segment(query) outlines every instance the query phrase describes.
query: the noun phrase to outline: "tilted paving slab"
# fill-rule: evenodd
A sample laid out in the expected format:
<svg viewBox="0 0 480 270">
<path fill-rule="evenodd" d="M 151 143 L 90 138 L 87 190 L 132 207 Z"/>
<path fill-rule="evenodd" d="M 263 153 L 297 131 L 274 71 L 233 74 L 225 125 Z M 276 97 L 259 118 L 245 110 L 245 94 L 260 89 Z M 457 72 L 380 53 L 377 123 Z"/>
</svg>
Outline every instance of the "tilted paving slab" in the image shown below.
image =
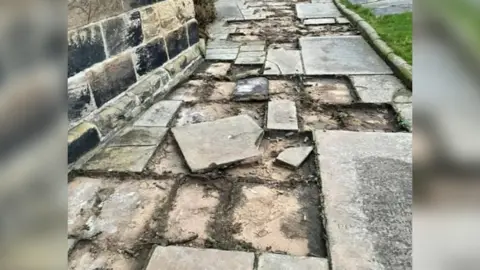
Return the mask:
<svg viewBox="0 0 480 270">
<path fill-rule="evenodd" d="M 294 147 L 288 148 L 281 152 L 278 156 L 276 160 L 286 165 L 294 168 L 298 168 L 306 159 L 312 151 L 313 147 L 308 146 L 306 147 Z"/>
<path fill-rule="evenodd" d="M 254 253 L 250 253 L 237 251 L 229 251 L 210 249 L 199 249 L 186 247 L 166 246 L 168 247 L 157 246 L 154 251 L 146 268 L 146 270 L 196 270 L 200 269 L 217 270 L 253 270 L 254 264 Z"/>
<path fill-rule="evenodd" d="M 412 249 L 411 230 L 412 212 L 412 135 L 408 133 L 377 133 L 373 132 L 321 131 L 317 130 L 314 134 L 320 168 L 322 192 L 324 200 L 324 212 L 327 223 L 326 229 L 329 240 L 330 257 L 333 270 L 356 269 L 411 269 Z"/>
<path fill-rule="evenodd" d="M 167 132 L 169 128 L 163 127 L 126 127 L 121 133 L 116 136 L 108 143 L 108 147 L 117 146 L 146 146 L 157 145 L 161 143 Z"/>
<path fill-rule="evenodd" d="M 216 49 L 207 49 L 206 54 L 206 60 L 235 60 L 238 54 L 239 49 L 237 48 L 218 48 L 220 49 L 214 48 Z"/>
<path fill-rule="evenodd" d="M 281 48 L 279 49 L 268 49 L 264 72 L 265 75 L 284 75 L 303 74 L 304 72 L 301 57 L 300 50 L 286 50 Z"/>
<path fill-rule="evenodd" d="M 250 117 L 245 115 L 241 115 L 213 121 L 172 128 L 172 132 L 184 156 L 186 161 L 192 172 L 200 172 L 214 169 L 218 167 L 245 160 L 246 159 L 256 159 L 261 157 L 261 153 L 258 149 L 257 144 L 263 133 L 263 129 Z"/>
<path fill-rule="evenodd" d="M 340 11 L 337 8 L 331 1 L 331 3 L 327 2 L 328 3 L 300 3 L 296 4 L 296 11 L 298 19 L 321 18 L 325 18 L 340 17 L 341 15 Z"/>
<path fill-rule="evenodd" d="M 149 108 L 134 124 L 134 126 L 148 126 L 163 127 L 167 127 L 175 116 L 179 109 L 182 103 L 181 101 L 169 100 L 163 100 L 156 103 Z"/>
<path fill-rule="evenodd" d="M 337 75 L 360 74 L 364 75 L 373 74 L 391 74 L 393 73 L 387 65 L 376 53 L 361 36 L 329 36 L 327 37 L 304 37 L 299 40 L 301 49 L 303 62 L 305 67 L 305 71 L 306 75 Z"/>
<path fill-rule="evenodd" d="M 258 263 L 258 270 L 329 270 L 328 260 L 324 258 L 308 257 L 302 257 L 283 255 L 279 254 L 265 253 L 260 255 Z"/>
<path fill-rule="evenodd" d="M 295 131 L 298 130 L 298 126 L 297 113 L 296 106 L 294 101 L 284 100 L 276 100 L 268 102 L 267 123 L 267 129 L 272 130 L 291 130 Z"/>
<path fill-rule="evenodd" d="M 350 76 L 350 79 L 361 101 L 367 103 L 388 103 L 392 102 L 394 95 L 398 91 L 404 90 L 405 86 L 401 82 L 399 79 L 392 75 L 369 75 L 365 76 Z"/>
</svg>

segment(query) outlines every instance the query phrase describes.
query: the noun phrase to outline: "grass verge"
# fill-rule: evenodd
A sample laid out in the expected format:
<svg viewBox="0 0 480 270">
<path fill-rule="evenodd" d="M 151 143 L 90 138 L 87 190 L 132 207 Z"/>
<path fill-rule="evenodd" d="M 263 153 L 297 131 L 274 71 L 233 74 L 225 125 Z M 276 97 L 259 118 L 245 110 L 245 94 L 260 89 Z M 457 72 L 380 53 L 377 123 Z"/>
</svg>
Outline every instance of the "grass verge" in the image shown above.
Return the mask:
<svg viewBox="0 0 480 270">
<path fill-rule="evenodd" d="M 408 12 L 400 14 L 388 15 L 377 17 L 373 14 L 371 10 L 360 5 L 356 5 L 352 4 L 346 0 L 340 0 L 341 3 L 359 15 L 375 29 L 380 37 L 392 48 L 395 53 L 406 61 L 411 65 L 412 63 L 412 12 Z"/>
</svg>

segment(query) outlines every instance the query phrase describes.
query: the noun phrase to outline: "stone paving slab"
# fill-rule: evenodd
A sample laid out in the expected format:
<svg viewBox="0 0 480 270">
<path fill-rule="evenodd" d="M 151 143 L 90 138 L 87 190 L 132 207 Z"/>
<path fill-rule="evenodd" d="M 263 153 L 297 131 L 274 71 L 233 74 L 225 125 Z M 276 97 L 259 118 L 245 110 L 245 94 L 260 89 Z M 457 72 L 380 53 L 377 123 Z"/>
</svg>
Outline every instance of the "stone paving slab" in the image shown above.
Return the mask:
<svg viewBox="0 0 480 270">
<path fill-rule="evenodd" d="M 350 76 L 350 79 L 361 101 L 367 103 L 388 103 L 392 102 L 395 93 L 405 89 L 405 87 L 398 78 L 392 75 L 370 75 L 366 76 Z"/>
<path fill-rule="evenodd" d="M 351 95 L 349 87 L 346 80 L 334 79 L 327 78 L 323 79 L 311 79 L 304 81 L 305 88 L 304 90 L 311 100 L 319 103 L 328 104 L 351 104 L 354 100 Z"/>
<path fill-rule="evenodd" d="M 237 56 L 239 50 L 238 48 L 235 48 L 231 49 L 207 49 L 206 56 L 205 60 L 235 60 Z"/>
<path fill-rule="evenodd" d="M 267 58 L 265 64 L 264 75 L 283 75 L 304 74 L 300 51 L 296 50 L 273 49 L 269 49 L 267 54 Z"/>
<path fill-rule="evenodd" d="M 361 36 L 328 36 L 324 37 L 303 37 L 299 39 L 306 75 L 345 75 L 354 74 L 358 75 L 381 74 L 393 74 L 387 65 L 376 53 Z"/>
<path fill-rule="evenodd" d="M 235 63 L 237 65 L 263 65 L 265 61 L 265 52 L 263 51 L 240 51 L 237 56 Z"/>
<path fill-rule="evenodd" d="M 350 24 L 350 22 L 347 18 L 343 17 L 337 17 L 336 20 L 337 23 L 340 24 Z"/>
<path fill-rule="evenodd" d="M 108 147 L 103 149 L 89 160 L 83 167 L 84 170 L 113 171 L 118 172 L 142 172 L 151 156 L 153 155 L 157 146 L 127 146 L 123 147 Z"/>
<path fill-rule="evenodd" d="M 328 3 L 300 3 L 296 4 L 296 9 L 297 17 L 300 19 L 323 18 L 341 17 L 341 13 L 333 3 L 333 2 Z"/>
<path fill-rule="evenodd" d="M 377 16 L 389 15 L 402 13 L 412 11 L 413 5 L 413 4 L 412 0 L 382 0 L 378 1 L 373 1 L 375 2 L 369 1 L 369 2 L 362 5 L 363 7 L 371 9 L 373 13 Z"/>
<path fill-rule="evenodd" d="M 335 24 L 335 19 L 333 18 L 317 18 L 315 19 L 305 19 L 303 23 L 305 24 L 303 25 L 324 25 Z"/>
<path fill-rule="evenodd" d="M 263 253 L 265 254 L 260 255 L 258 263 L 258 270 L 329 270 L 328 262 L 327 259 L 322 258 L 308 257 L 300 257 L 267 253 Z"/>
<path fill-rule="evenodd" d="M 295 102 L 287 100 L 276 100 L 268 102 L 267 123 L 267 129 L 272 130 L 291 130 L 295 131 L 298 130 L 297 112 Z"/>
<path fill-rule="evenodd" d="M 139 266 L 131 256 L 121 254 L 109 251 L 99 251 L 95 252 L 91 247 L 85 247 L 80 250 L 73 252 L 68 261 L 68 270 L 84 270 L 101 269 L 130 270 L 134 270 L 139 268 Z"/>
<path fill-rule="evenodd" d="M 240 115 L 214 121 L 172 128 L 172 132 L 181 150 L 186 161 L 192 172 L 200 172 L 214 169 L 218 167 L 245 160 L 246 159 L 256 159 L 261 157 L 261 152 L 258 150 L 257 143 L 259 139 L 263 134 L 263 129 L 257 125 L 251 117 L 244 115 Z"/>
<path fill-rule="evenodd" d="M 115 137 L 108 143 L 108 147 L 117 146 L 146 146 L 157 145 L 161 143 L 167 132 L 169 128 L 161 127 L 126 127 L 120 134 Z"/>
<path fill-rule="evenodd" d="M 322 131 L 317 130 L 314 134 L 320 167 L 321 182 L 324 201 L 324 211 L 327 222 L 326 228 L 329 239 L 329 247 L 332 265 L 332 270 L 355 269 L 411 269 L 411 250 L 412 162 L 412 135 L 408 133 L 376 133 L 372 132 Z"/>
<path fill-rule="evenodd" d="M 165 247 L 157 246 L 154 251 L 146 268 L 146 270 L 197 270 L 201 269 L 216 270 L 253 270 L 254 264 L 254 254 L 245 252 L 216 250 L 212 249 L 198 249 L 192 248 L 171 246 Z"/>
<path fill-rule="evenodd" d="M 144 126 L 167 127 L 175 116 L 181 106 L 182 102 L 181 101 L 167 100 L 163 100 L 156 103 L 149 108 L 134 124 L 134 126 Z"/>
</svg>

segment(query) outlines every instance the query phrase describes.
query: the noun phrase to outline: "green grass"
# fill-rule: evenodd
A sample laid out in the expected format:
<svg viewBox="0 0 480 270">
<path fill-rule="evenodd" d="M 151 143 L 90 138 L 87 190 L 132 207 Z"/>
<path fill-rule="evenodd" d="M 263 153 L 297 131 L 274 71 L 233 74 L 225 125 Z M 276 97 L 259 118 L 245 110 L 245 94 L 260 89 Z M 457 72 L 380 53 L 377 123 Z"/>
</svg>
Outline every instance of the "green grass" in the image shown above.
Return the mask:
<svg viewBox="0 0 480 270">
<path fill-rule="evenodd" d="M 340 0 L 341 3 L 359 15 L 375 29 L 380 37 L 392 48 L 395 53 L 406 61 L 411 65 L 412 63 L 412 12 L 408 12 L 400 14 L 389 15 L 377 17 L 370 10 L 359 5 L 354 5 L 345 0 Z"/>
</svg>

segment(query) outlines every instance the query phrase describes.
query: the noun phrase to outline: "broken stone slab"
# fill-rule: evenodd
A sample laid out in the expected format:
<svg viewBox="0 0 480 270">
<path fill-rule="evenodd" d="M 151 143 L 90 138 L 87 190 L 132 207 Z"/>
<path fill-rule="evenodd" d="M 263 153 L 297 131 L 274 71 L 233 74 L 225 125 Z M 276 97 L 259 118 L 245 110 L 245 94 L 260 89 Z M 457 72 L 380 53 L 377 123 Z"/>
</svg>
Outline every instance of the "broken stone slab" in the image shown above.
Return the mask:
<svg viewBox="0 0 480 270">
<path fill-rule="evenodd" d="M 170 123 L 181 106 L 182 101 L 170 100 L 163 100 L 158 102 L 150 107 L 134 124 L 134 126 L 157 127 L 167 127 Z"/>
<path fill-rule="evenodd" d="M 240 115 L 213 121 L 172 128 L 172 132 L 189 167 L 192 172 L 205 172 L 223 166 L 249 159 L 256 159 L 261 158 L 261 153 L 258 149 L 257 144 L 263 134 L 263 130 L 251 117 L 244 115 Z"/>
<path fill-rule="evenodd" d="M 195 75 L 197 76 L 210 77 L 215 77 L 219 78 L 227 76 L 227 74 L 230 69 L 232 64 L 223 62 L 213 63 L 206 62 L 199 68 L 199 72 L 198 70 Z"/>
<path fill-rule="evenodd" d="M 117 146 L 146 146 L 157 145 L 161 143 L 167 132 L 169 128 L 161 127 L 126 127 L 120 134 L 115 137 L 108 143 L 108 147 Z"/>
<path fill-rule="evenodd" d="M 399 79 L 392 75 L 371 75 L 367 76 L 350 76 L 350 79 L 361 101 L 367 103 L 391 103 L 396 92 L 406 88 Z"/>
<path fill-rule="evenodd" d="M 246 79 L 238 80 L 233 94 L 233 99 L 236 101 L 249 101 L 253 100 L 260 101 L 268 100 L 268 93 L 269 83 L 268 79 L 261 77 L 251 78 Z"/>
<path fill-rule="evenodd" d="M 258 263 L 258 270 L 280 270 L 278 269 L 287 270 L 329 270 L 328 260 L 324 258 L 308 257 L 300 257 L 269 253 L 265 253 L 260 255 Z"/>
<path fill-rule="evenodd" d="M 303 37 L 299 39 L 304 66 L 306 75 L 360 75 L 383 74 L 391 74 L 393 73 L 388 66 L 376 53 L 361 36 L 326 36 L 322 37 Z"/>
<path fill-rule="evenodd" d="M 268 102 L 267 129 L 272 130 L 285 130 L 298 131 L 298 124 L 297 117 L 296 106 L 294 101 L 284 100 L 276 100 Z"/>
<path fill-rule="evenodd" d="M 225 270 L 251 270 L 254 266 L 254 253 L 250 253 L 237 251 L 228 251 L 212 249 L 199 249 L 186 247 L 170 246 L 165 247 L 161 246 L 157 246 L 154 251 L 146 268 L 146 270 L 156 270 L 160 269 L 165 270 L 174 270 L 183 269 L 187 270 L 194 269 Z"/>
<path fill-rule="evenodd" d="M 135 146 L 113 147 L 108 147 L 103 149 L 89 160 L 83 167 L 84 170 L 104 171 L 123 172 L 142 172 L 151 156 L 153 155 L 157 146 L 153 145 L 154 146 Z"/>
<path fill-rule="evenodd" d="M 318 130 L 313 133 L 317 147 L 325 217 L 328 221 L 326 229 L 330 245 L 330 258 L 333 266 L 332 270 L 347 269 L 412 269 L 412 230 L 411 226 L 412 218 L 412 133 L 387 133 L 336 131 L 322 131 Z"/>
<path fill-rule="evenodd" d="M 303 21 L 304 25 L 324 25 L 335 24 L 335 19 L 333 18 L 318 18 L 314 19 L 307 19 Z"/>
<path fill-rule="evenodd" d="M 235 61 L 236 66 L 237 65 L 263 65 L 265 61 L 265 56 L 267 54 L 263 51 L 240 51 Z"/>
<path fill-rule="evenodd" d="M 278 49 L 269 49 L 267 55 L 264 72 L 265 75 L 284 75 L 303 74 L 304 71 L 301 58 L 301 54 L 299 50 L 286 50 L 282 48 Z"/>
<path fill-rule="evenodd" d="M 340 11 L 337 8 L 333 2 L 329 3 L 300 3 L 296 4 L 296 11 L 298 19 L 319 18 L 325 18 L 340 17 L 341 15 Z"/>
<path fill-rule="evenodd" d="M 309 146 L 307 147 L 294 147 L 288 148 L 281 152 L 277 158 L 276 161 L 291 167 L 294 168 L 298 168 L 306 159 L 312 151 L 313 147 Z"/>
</svg>

